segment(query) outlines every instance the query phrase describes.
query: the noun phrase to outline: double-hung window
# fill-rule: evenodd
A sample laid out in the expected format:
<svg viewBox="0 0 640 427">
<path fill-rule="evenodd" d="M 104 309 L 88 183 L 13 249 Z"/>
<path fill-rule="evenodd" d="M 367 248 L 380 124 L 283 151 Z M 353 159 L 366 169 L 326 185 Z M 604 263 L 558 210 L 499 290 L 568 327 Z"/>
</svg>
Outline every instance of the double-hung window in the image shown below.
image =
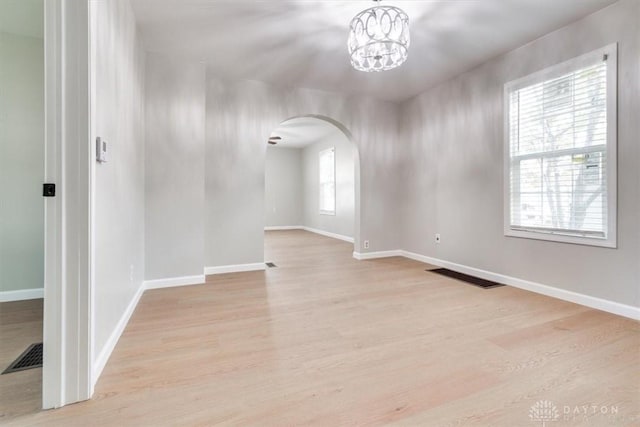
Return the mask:
<svg viewBox="0 0 640 427">
<path fill-rule="evenodd" d="M 335 162 L 335 147 L 320 151 L 319 156 L 319 208 L 320 214 L 327 215 L 335 215 L 336 209 Z"/>
<path fill-rule="evenodd" d="M 512 236 L 611 247 L 616 246 L 616 45 L 612 45 L 506 84 L 505 95 L 505 235 Z"/>
</svg>

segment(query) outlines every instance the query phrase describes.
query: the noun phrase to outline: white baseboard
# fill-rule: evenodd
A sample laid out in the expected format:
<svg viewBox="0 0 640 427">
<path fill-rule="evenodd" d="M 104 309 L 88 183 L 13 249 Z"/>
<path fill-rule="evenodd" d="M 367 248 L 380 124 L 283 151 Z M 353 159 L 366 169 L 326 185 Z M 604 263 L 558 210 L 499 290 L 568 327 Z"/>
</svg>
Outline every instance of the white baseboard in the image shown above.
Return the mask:
<svg viewBox="0 0 640 427">
<path fill-rule="evenodd" d="M 145 289 L 144 283 L 142 283 L 115 327 L 104 346 L 94 361 L 92 375 L 92 389 L 93 389 L 113 351 L 119 339 L 126 327 Z"/>
<path fill-rule="evenodd" d="M 402 250 L 398 252 L 404 257 L 456 271 L 518 288 L 540 294 L 571 302 L 636 320 L 640 320 L 640 307 L 636 307 L 566 290 L 525 280 L 484 270 L 455 263 Z"/>
<path fill-rule="evenodd" d="M 310 227 L 304 226 L 268 226 L 264 227 L 265 232 L 266 231 L 291 230 L 303 230 L 328 237 L 337 239 L 345 241 L 350 243 L 354 243 L 354 238 L 348 236 L 330 232 Z"/>
<path fill-rule="evenodd" d="M 205 275 L 212 275 L 229 273 L 254 271 L 265 270 L 266 267 L 264 262 L 260 263 L 256 263 L 233 265 L 217 266 L 209 267 L 205 267 L 204 271 Z"/>
<path fill-rule="evenodd" d="M 192 276 L 187 276 L 144 281 L 130 302 L 108 339 L 98 356 L 94 361 L 92 375 L 92 387 L 94 387 L 106 365 L 120 337 L 124 331 L 142 295 L 145 290 L 182 286 L 194 285 L 204 283 L 206 279 L 205 275 L 196 275 Z M 212 267 L 205 268 L 205 274 L 220 274 L 224 272 L 231 272 L 261 270 L 265 269 L 265 263 L 255 263 L 232 266 Z"/>
<path fill-rule="evenodd" d="M 559 299 L 633 319 L 640 320 L 640 308 L 549 286 L 492 272 L 402 250 L 383 251 L 363 253 L 353 252 L 353 258 L 360 260 L 365 260 L 400 256 L 460 272 Z M 94 363 L 92 382 L 95 385 L 138 303 L 144 290 L 201 283 L 205 281 L 205 276 L 187 276 L 174 278 L 145 281 L 135 295 Z M 245 264 L 210 267 L 205 268 L 205 275 L 263 270 L 266 268 L 264 263 Z M 32 291 L 31 295 L 36 295 L 38 290 L 40 294 L 32 298 L 41 298 L 44 290 L 36 289 L 34 290 L 2 292 L 0 296 L 0 301 L 11 301 L 15 299 L 5 300 L 7 294 L 16 294 L 22 292 Z"/>
<path fill-rule="evenodd" d="M 0 292 L 0 302 L 8 302 L 25 300 L 40 299 L 44 297 L 44 288 L 37 288 L 35 289 L 31 289 L 8 291 L 4 291 Z"/>
<path fill-rule="evenodd" d="M 399 256 L 403 256 L 403 251 L 399 250 L 388 250 L 390 251 L 367 252 L 365 253 L 353 252 L 353 257 L 358 260 L 368 260 L 372 259 L 385 258 Z"/>
<path fill-rule="evenodd" d="M 171 287 L 184 286 L 192 285 L 201 284 L 205 282 L 205 275 L 195 275 L 193 276 L 187 276 L 162 279 L 149 280 L 144 282 L 144 289 L 155 289 Z"/>
<path fill-rule="evenodd" d="M 266 231 L 270 231 L 289 230 L 300 230 L 304 228 L 303 226 L 265 226 L 264 229 Z"/>
<path fill-rule="evenodd" d="M 337 239 L 345 241 L 350 243 L 354 243 L 354 238 L 352 237 L 347 236 L 322 230 L 304 226 L 301 228 L 306 231 L 321 235 L 328 237 Z"/>
</svg>

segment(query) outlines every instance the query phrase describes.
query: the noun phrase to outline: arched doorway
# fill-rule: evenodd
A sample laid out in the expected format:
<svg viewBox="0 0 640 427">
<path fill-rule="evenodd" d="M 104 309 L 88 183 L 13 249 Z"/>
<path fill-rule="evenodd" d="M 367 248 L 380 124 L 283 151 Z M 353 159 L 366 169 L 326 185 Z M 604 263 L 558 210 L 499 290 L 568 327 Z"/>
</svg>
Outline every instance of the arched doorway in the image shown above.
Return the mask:
<svg viewBox="0 0 640 427">
<path fill-rule="evenodd" d="M 356 251 L 360 246 L 360 159 L 358 147 L 353 140 L 351 133 L 343 124 L 329 117 L 309 114 L 291 117 L 283 121 L 272 130 L 268 140 L 265 168 L 265 230 L 302 229 L 335 238 L 352 242 Z"/>
</svg>

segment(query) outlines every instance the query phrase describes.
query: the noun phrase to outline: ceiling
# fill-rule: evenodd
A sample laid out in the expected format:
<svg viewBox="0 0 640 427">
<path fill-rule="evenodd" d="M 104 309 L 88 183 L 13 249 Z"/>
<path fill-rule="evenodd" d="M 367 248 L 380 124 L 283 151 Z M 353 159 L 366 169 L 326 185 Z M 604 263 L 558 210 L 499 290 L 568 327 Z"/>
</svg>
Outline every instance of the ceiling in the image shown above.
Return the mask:
<svg viewBox="0 0 640 427">
<path fill-rule="evenodd" d="M 222 78 L 257 80 L 278 85 L 304 87 L 345 93 L 366 94 L 381 99 L 399 102 L 416 95 L 433 86 L 498 55 L 513 49 L 606 6 L 616 0 L 386 0 L 384 4 L 402 7 L 410 17 L 411 45 L 407 62 L 397 69 L 378 73 L 364 73 L 351 68 L 346 45 L 349 22 L 356 13 L 374 4 L 369 0 L 131 0 L 147 50 L 207 63 L 213 73 Z"/>
<path fill-rule="evenodd" d="M 346 136 L 335 126 L 321 119 L 310 117 L 301 117 L 287 120 L 283 122 L 272 132 L 270 136 L 279 136 L 282 138 L 277 145 L 269 147 L 286 148 L 302 148 L 333 135 L 335 138 L 342 138 Z"/>
<path fill-rule="evenodd" d="M 0 0 L 0 32 L 15 34 L 25 36 L 40 38 L 44 37 L 44 10 L 43 0 Z"/>
</svg>

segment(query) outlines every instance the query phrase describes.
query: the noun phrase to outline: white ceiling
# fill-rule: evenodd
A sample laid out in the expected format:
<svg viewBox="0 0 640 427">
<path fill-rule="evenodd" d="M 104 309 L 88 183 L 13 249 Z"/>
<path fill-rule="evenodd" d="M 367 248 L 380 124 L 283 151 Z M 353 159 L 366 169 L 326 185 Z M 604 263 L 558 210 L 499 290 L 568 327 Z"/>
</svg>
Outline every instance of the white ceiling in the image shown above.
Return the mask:
<svg viewBox="0 0 640 427">
<path fill-rule="evenodd" d="M 131 0 L 147 50 L 207 62 L 212 72 L 222 78 L 257 80 L 274 84 L 371 95 L 381 99 L 400 101 L 416 95 L 430 87 L 500 54 L 515 48 L 610 4 L 616 0 L 388 0 L 383 3 L 403 8 L 410 17 L 411 44 L 407 62 L 397 69 L 380 73 L 363 73 L 351 68 L 346 46 L 349 22 L 356 13 L 373 5 L 370 0 Z"/>
<path fill-rule="evenodd" d="M 302 148 L 321 140 L 333 136 L 336 138 L 344 138 L 345 136 L 337 127 L 323 120 L 311 117 L 301 117 L 287 120 L 283 122 L 272 132 L 270 136 L 279 136 L 282 138 L 277 145 L 269 147 L 286 148 Z"/>
<path fill-rule="evenodd" d="M 40 38 L 44 38 L 44 21 L 43 0 L 0 0 L 0 32 L 15 34 L 25 36 Z"/>
</svg>

